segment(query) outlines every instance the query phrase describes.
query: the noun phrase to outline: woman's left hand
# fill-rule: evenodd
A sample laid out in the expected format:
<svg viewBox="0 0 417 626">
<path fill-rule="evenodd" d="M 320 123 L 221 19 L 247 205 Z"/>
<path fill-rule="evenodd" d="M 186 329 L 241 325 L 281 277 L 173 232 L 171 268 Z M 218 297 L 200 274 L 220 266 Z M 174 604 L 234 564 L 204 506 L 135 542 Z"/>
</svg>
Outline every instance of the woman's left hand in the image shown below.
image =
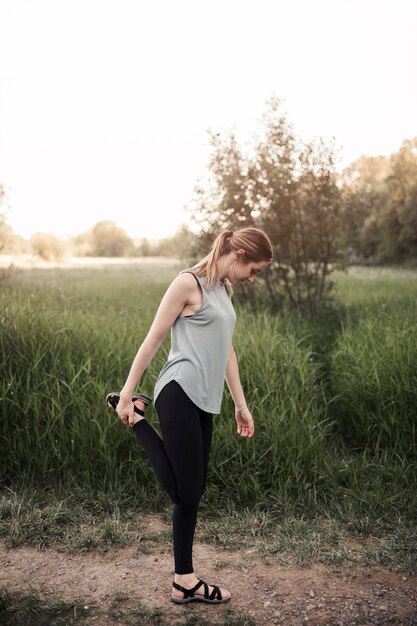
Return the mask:
<svg viewBox="0 0 417 626">
<path fill-rule="evenodd" d="M 237 432 L 240 436 L 245 437 L 252 437 L 254 433 L 254 421 L 252 416 L 247 407 L 235 406 L 235 416 L 237 424 Z"/>
</svg>

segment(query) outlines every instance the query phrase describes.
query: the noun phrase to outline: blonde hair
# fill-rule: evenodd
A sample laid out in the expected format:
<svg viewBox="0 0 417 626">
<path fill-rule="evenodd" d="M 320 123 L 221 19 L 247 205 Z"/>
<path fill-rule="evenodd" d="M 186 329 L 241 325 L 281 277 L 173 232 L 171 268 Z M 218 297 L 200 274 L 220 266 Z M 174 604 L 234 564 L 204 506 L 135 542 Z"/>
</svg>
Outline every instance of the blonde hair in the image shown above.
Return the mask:
<svg viewBox="0 0 417 626">
<path fill-rule="evenodd" d="M 207 256 L 194 266 L 183 271 L 191 271 L 198 276 L 206 276 L 205 287 L 209 291 L 220 279 L 218 268 L 218 261 L 220 257 L 228 254 L 233 251 L 244 250 L 245 254 L 245 263 L 266 261 L 271 262 L 273 254 L 272 244 L 268 236 L 263 230 L 253 227 L 246 227 L 235 231 L 227 230 L 220 233 L 215 239 Z M 233 292 L 232 285 L 227 278 L 225 281 L 226 290 L 230 296 Z"/>
</svg>

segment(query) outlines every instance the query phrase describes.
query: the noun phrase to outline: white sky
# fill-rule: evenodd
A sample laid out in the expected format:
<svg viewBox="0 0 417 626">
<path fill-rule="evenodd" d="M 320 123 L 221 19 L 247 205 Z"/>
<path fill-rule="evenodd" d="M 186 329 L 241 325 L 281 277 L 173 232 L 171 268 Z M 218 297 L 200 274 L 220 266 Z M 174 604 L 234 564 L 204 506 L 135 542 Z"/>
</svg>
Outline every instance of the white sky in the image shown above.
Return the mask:
<svg viewBox="0 0 417 626">
<path fill-rule="evenodd" d="M 18 234 L 27 237 L 40 230 L 65 237 L 83 232 L 102 219 L 114 220 L 133 237 L 167 237 L 189 218 L 182 208 L 190 200 L 197 178 L 204 175 L 209 154 L 206 129 L 221 130 L 233 127 L 243 136 L 255 129 L 266 100 L 273 93 L 284 99 L 289 120 L 303 139 L 334 136 L 342 151 L 343 166 L 363 155 L 390 154 L 398 149 L 403 140 L 417 136 L 417 1 L 411 0 L 0 0 L 0 181 L 7 190 L 7 221 Z"/>
</svg>

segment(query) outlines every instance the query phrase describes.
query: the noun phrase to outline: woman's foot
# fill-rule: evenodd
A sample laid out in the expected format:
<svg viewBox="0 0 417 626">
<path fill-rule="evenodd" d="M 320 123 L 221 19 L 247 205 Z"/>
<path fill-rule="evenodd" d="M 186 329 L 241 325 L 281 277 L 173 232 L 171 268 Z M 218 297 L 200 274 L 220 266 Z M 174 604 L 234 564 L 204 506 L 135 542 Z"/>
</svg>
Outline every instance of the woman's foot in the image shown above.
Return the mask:
<svg viewBox="0 0 417 626">
<path fill-rule="evenodd" d="M 207 585 L 204 581 L 200 580 L 193 574 L 180 575 L 176 574 L 175 575 L 174 583 L 183 590 L 179 589 L 175 586 L 172 587 L 172 593 L 171 597 L 174 602 L 183 603 L 193 601 L 198 601 L 210 603 L 222 603 L 228 601 L 231 596 L 230 591 L 214 586 Z M 191 595 L 188 595 L 186 591 L 192 591 Z"/>
<path fill-rule="evenodd" d="M 130 418 L 129 419 L 129 426 L 133 426 L 138 422 L 144 419 L 145 404 L 142 400 L 137 400 L 132 403 L 144 414 L 142 415 L 135 412 L 134 416 Z"/>
<path fill-rule="evenodd" d="M 133 426 L 139 421 L 144 418 L 145 414 L 145 408 L 150 405 L 152 401 L 150 397 L 141 393 L 132 395 L 132 401 L 134 405 L 134 415 L 129 417 L 129 426 Z M 109 407 L 116 411 L 120 398 L 120 393 L 112 392 L 106 395 L 106 401 Z M 126 425 L 127 421 L 123 420 Z"/>
</svg>

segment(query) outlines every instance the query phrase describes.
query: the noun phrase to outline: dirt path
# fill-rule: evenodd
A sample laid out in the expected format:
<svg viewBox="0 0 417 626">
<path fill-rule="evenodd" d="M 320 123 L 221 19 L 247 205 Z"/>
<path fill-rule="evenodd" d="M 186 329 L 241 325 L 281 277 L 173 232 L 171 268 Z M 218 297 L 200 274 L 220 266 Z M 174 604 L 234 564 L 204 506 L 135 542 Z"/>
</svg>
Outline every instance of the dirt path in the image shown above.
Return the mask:
<svg viewBox="0 0 417 626">
<path fill-rule="evenodd" d="M 256 624 L 278 624 L 282 626 L 321 625 L 338 626 L 375 624 L 401 626 L 417 625 L 417 574 L 412 575 L 380 568 L 338 567 L 319 565 L 303 569 L 292 566 L 282 566 L 273 561 L 267 563 L 261 562 L 255 549 L 237 551 L 219 550 L 207 545 L 197 543 L 195 547 L 195 562 L 200 573 L 209 581 L 220 583 L 232 591 L 232 599 L 228 606 L 233 615 L 243 614 L 251 616 Z M 127 623 L 113 616 L 110 620 L 109 610 L 116 603 L 120 612 L 127 611 L 138 601 L 149 609 L 162 608 L 164 625 L 182 623 L 191 612 L 202 616 L 212 625 L 224 619 L 224 607 L 201 605 L 176 606 L 169 601 L 170 585 L 172 574 L 172 558 L 169 546 L 158 544 L 152 554 L 139 554 L 137 546 L 101 553 L 70 554 L 51 549 L 40 551 L 33 548 L 8 549 L 0 543 L 0 587 L 12 593 L 33 591 L 47 601 L 57 597 L 72 603 L 86 605 L 91 612 L 88 623 L 103 626 Z"/>
</svg>

